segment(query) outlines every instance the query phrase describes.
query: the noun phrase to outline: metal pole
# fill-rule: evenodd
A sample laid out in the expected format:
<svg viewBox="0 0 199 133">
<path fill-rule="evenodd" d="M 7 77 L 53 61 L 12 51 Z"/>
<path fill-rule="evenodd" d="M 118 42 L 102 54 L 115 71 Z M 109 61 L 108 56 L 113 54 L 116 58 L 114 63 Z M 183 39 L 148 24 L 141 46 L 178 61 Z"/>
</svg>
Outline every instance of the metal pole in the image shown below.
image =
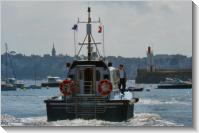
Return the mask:
<svg viewBox="0 0 199 133">
<path fill-rule="evenodd" d="M 34 67 L 34 73 L 35 85 L 36 87 L 36 64 Z"/>
<path fill-rule="evenodd" d="M 75 29 L 74 32 L 74 45 L 75 48 L 74 51 L 75 49 L 74 53 L 76 59 L 76 42 L 75 33 Z"/>
<path fill-rule="evenodd" d="M 104 37 L 104 25 L 102 25 L 103 29 L 102 28 L 103 32 L 103 55 L 105 59 L 105 50 Z"/>
<path fill-rule="evenodd" d="M 91 37 L 90 34 L 87 33 L 88 34 L 88 60 L 91 60 L 91 44 L 90 44 L 91 43 Z M 88 24 L 90 24 L 91 21 L 91 18 L 90 18 L 90 11 L 91 11 L 90 7 L 88 7 Z M 88 28 L 88 27 L 87 28 Z M 88 29 L 87 29 L 88 30 Z"/>
<path fill-rule="evenodd" d="M 8 62 L 8 56 L 7 58 L 8 54 L 7 56 L 8 52 L 7 43 L 5 43 L 6 55 L 6 85 L 7 83 L 7 78 L 8 74 L 7 76 L 8 72 L 7 66 Z"/>
<path fill-rule="evenodd" d="M 78 52 L 77 56 L 79 56 L 81 50 L 85 41 L 87 37 L 87 34 L 86 37 L 85 37 L 83 42 Z"/>
<path fill-rule="evenodd" d="M 92 39 L 96 48 L 96 50 L 99 56 L 100 56 L 99 49 L 98 51 L 97 44 L 96 45 L 95 41 L 93 37 L 91 33 L 91 35 Z"/>
</svg>

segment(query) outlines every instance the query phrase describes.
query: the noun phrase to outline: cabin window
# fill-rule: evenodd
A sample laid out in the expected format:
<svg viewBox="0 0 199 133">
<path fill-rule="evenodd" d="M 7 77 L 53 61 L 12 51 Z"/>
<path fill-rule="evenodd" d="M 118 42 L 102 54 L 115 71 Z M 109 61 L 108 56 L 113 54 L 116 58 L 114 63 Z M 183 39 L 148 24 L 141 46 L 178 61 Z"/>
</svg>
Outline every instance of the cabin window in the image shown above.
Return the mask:
<svg viewBox="0 0 199 133">
<path fill-rule="evenodd" d="M 81 69 L 78 73 L 78 78 L 79 80 L 83 80 L 83 71 Z"/>
<path fill-rule="evenodd" d="M 119 80 L 119 71 L 118 70 L 114 70 L 113 73 L 113 81 L 116 82 Z"/>
<path fill-rule="evenodd" d="M 109 75 L 105 74 L 104 77 L 104 79 L 109 79 Z"/>
<path fill-rule="evenodd" d="M 100 71 L 98 70 L 96 70 L 96 80 L 99 81 L 100 81 Z"/>
<path fill-rule="evenodd" d="M 67 77 L 73 79 L 75 77 L 72 75 L 70 75 Z"/>
</svg>

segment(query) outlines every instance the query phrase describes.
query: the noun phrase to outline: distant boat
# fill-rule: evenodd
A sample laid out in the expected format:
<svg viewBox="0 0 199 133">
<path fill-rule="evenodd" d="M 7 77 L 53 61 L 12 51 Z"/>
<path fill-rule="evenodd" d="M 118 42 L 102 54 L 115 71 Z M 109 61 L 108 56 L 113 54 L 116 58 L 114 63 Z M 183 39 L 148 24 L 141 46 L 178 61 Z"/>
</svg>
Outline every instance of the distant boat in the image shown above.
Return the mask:
<svg viewBox="0 0 199 133">
<path fill-rule="evenodd" d="M 187 81 L 183 81 L 177 78 L 166 78 L 165 81 L 161 82 L 159 83 L 161 84 L 159 84 L 157 89 L 191 89 L 192 87 L 192 83 Z"/>
<path fill-rule="evenodd" d="M 142 87 L 130 87 L 126 90 L 131 92 L 134 91 L 143 91 L 144 88 Z"/>
<path fill-rule="evenodd" d="M 150 91 L 152 89 L 147 88 L 146 91 Z"/>
<path fill-rule="evenodd" d="M 59 87 L 59 84 L 63 81 L 59 78 L 61 77 L 56 77 L 48 76 L 47 78 L 47 82 L 41 84 L 42 87 Z"/>
<path fill-rule="evenodd" d="M 24 89 L 41 89 L 42 87 L 38 85 L 31 85 L 27 87 L 24 87 Z"/>
<path fill-rule="evenodd" d="M 13 70 L 13 73 L 14 77 L 16 77 L 16 75 L 13 67 L 13 63 L 10 57 L 9 56 L 8 47 L 7 43 L 5 43 L 6 55 L 6 63 L 5 67 L 6 69 L 6 73 L 4 81 L 1 81 L 1 91 L 3 91 L 16 90 L 18 88 L 22 88 L 24 85 L 23 81 L 17 80 L 16 78 L 12 78 L 8 78 L 8 58 L 9 60 Z"/>
<path fill-rule="evenodd" d="M 18 88 L 23 88 L 24 86 L 24 81 L 20 80 L 18 80 L 15 78 L 7 78 L 7 83 L 11 84 L 17 87 Z"/>
<path fill-rule="evenodd" d="M 150 87 L 146 88 L 146 91 L 149 91 L 147 92 L 151 91 L 152 88 L 154 88 L 151 84 Z"/>
<path fill-rule="evenodd" d="M 12 84 L 6 83 L 5 81 L 1 81 L 1 91 L 15 91 L 16 90 L 16 86 Z"/>
</svg>

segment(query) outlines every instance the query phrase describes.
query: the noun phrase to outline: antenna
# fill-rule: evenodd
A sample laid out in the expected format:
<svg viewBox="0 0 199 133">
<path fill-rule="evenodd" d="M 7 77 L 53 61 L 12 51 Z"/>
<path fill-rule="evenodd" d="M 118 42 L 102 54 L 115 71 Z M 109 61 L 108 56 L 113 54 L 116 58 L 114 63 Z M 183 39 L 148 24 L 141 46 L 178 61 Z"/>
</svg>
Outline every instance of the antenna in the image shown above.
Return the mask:
<svg viewBox="0 0 199 133">
<path fill-rule="evenodd" d="M 105 59 L 105 50 L 104 37 L 104 26 L 105 25 L 101 24 L 103 28 L 103 36 L 102 34 L 103 38 L 102 36 L 103 42 L 102 40 L 103 46 L 103 55 Z"/>
<path fill-rule="evenodd" d="M 91 9 L 92 8 L 88 7 L 88 19 L 87 28 L 88 42 L 88 60 L 91 60 L 91 23 L 90 25 L 91 20 L 90 15 Z"/>
<path fill-rule="evenodd" d="M 90 1 L 88 1 L 88 8 L 90 5 Z"/>
<path fill-rule="evenodd" d="M 76 59 L 76 37 L 75 33 L 76 31 L 74 29 L 74 42 L 75 52 L 74 50 L 75 57 Z"/>
<path fill-rule="evenodd" d="M 88 54 L 87 56 L 88 60 L 91 60 L 92 58 L 92 54 L 95 59 L 95 56 L 91 53 L 93 53 L 93 49 L 91 45 L 94 45 L 96 49 L 97 54 L 100 58 L 100 53 L 98 49 L 97 44 L 102 44 L 99 42 L 95 42 L 94 38 L 92 34 L 92 25 L 93 23 L 97 23 L 102 25 L 100 21 L 100 19 L 96 21 L 92 21 L 91 18 L 91 9 L 88 5 L 87 13 L 88 11 L 88 16 L 87 21 L 80 21 L 79 18 L 77 24 L 81 23 L 85 23 L 86 25 L 86 35 L 83 41 L 83 43 L 79 43 L 80 46 L 81 44 L 81 46 L 77 54 L 78 57 L 79 55 L 81 50 L 83 46 L 83 45 L 87 45 Z M 87 43 L 84 42 L 87 40 Z M 89 2 L 88 3 L 89 5 Z"/>
</svg>

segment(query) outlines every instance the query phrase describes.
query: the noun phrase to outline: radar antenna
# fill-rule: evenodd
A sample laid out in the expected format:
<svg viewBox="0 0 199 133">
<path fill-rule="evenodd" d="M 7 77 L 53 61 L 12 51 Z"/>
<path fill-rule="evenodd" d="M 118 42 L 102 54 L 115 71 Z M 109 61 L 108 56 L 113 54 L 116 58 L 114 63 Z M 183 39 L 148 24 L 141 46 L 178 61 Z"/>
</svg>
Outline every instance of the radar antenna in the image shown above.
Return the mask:
<svg viewBox="0 0 199 133">
<path fill-rule="evenodd" d="M 101 42 L 95 42 L 95 40 L 92 34 L 92 24 L 95 23 L 99 23 L 101 26 L 102 24 L 100 21 L 100 17 L 98 21 L 92 21 L 91 18 L 91 9 L 89 6 L 87 11 L 88 13 L 88 20 L 86 21 L 80 21 L 79 18 L 77 24 L 82 23 L 86 23 L 86 35 L 82 43 L 79 43 L 80 46 L 81 44 L 81 46 L 76 56 L 78 57 L 81 51 L 83 46 L 86 45 L 87 45 L 87 57 L 89 61 L 92 60 L 92 46 L 90 45 L 94 45 L 96 47 L 96 51 L 99 57 L 101 57 L 100 54 L 99 50 L 98 49 L 97 44 L 101 44 Z M 87 38 L 87 42 L 86 44 L 86 40 Z M 103 41 L 104 43 L 104 38 Z M 104 50 L 103 51 L 104 53 Z"/>
</svg>

